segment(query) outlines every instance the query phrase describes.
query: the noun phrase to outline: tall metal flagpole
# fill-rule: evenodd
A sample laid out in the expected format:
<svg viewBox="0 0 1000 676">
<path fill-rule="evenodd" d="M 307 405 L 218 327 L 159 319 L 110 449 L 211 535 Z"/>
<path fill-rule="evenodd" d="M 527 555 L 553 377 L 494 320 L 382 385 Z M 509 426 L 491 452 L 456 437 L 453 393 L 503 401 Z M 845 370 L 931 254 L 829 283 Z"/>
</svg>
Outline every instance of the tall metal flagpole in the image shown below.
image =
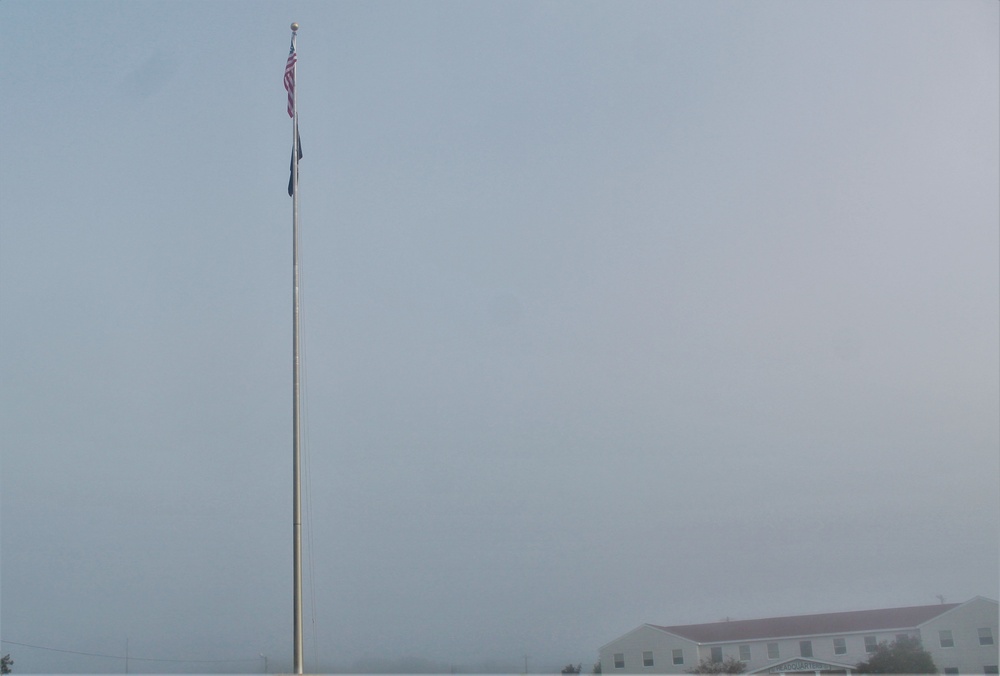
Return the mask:
<svg viewBox="0 0 1000 676">
<path fill-rule="evenodd" d="M 285 84 L 289 97 L 289 111 L 293 120 L 293 140 L 291 166 L 291 189 L 293 204 L 292 222 L 293 254 L 293 548 L 293 586 L 294 590 L 293 613 L 294 673 L 303 674 L 302 544 L 301 493 L 301 444 L 300 393 L 301 388 L 299 347 L 300 342 L 299 286 L 298 250 L 299 246 L 298 211 L 298 160 L 300 155 L 296 98 L 295 73 L 297 59 L 296 48 L 297 23 L 291 23 L 291 45 L 285 75 Z"/>
</svg>

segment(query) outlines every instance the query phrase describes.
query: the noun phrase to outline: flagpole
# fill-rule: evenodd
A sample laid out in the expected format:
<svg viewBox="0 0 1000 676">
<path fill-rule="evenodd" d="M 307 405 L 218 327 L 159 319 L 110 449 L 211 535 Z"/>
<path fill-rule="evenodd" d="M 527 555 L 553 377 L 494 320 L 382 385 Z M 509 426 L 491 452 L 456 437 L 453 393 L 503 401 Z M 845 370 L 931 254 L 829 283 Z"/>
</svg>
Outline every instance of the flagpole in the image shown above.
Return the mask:
<svg viewBox="0 0 1000 676">
<path fill-rule="evenodd" d="M 299 154 L 298 117 L 295 80 L 297 22 L 290 25 L 292 31 L 290 53 L 291 81 L 292 85 L 289 91 L 293 128 L 292 160 L 291 164 L 293 264 L 293 480 L 293 584 L 294 591 L 293 612 L 294 674 L 303 674 L 302 534 L 301 505 L 301 420 L 300 397 L 301 390 L 300 367 L 300 314 L 298 253 L 299 249 L 298 206 L 298 160 Z M 286 88 L 288 88 L 288 75 L 286 66 Z"/>
</svg>

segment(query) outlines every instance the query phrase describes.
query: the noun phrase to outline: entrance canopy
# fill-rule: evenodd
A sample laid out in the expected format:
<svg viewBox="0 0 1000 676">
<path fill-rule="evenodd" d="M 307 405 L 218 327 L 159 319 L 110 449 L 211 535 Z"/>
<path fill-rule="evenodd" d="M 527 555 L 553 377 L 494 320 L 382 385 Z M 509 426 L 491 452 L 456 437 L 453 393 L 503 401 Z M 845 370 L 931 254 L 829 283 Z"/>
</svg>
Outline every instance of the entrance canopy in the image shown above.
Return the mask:
<svg viewBox="0 0 1000 676">
<path fill-rule="evenodd" d="M 823 674 L 852 674 L 856 666 L 846 664 L 817 660 L 809 658 L 791 658 L 774 663 L 749 672 L 753 674 L 798 674 L 802 673 Z"/>
</svg>

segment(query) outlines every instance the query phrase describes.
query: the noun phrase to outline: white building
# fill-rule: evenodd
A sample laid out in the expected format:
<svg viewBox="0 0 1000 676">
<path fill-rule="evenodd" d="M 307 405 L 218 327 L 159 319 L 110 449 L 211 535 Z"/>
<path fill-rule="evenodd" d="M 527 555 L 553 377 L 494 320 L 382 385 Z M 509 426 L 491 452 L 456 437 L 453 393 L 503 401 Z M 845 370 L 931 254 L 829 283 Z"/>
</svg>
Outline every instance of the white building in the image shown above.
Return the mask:
<svg viewBox="0 0 1000 676">
<path fill-rule="evenodd" d="M 681 674 L 697 666 L 700 660 L 722 661 L 729 657 L 744 661 L 748 673 L 790 674 L 795 673 L 851 673 L 858 662 L 866 661 L 879 642 L 891 642 L 901 635 L 919 638 L 941 672 L 948 674 L 998 674 L 998 602 L 981 597 L 976 597 L 964 603 L 857 611 L 673 626 L 643 625 L 600 648 L 601 672 L 606 676 L 622 673 Z"/>
</svg>

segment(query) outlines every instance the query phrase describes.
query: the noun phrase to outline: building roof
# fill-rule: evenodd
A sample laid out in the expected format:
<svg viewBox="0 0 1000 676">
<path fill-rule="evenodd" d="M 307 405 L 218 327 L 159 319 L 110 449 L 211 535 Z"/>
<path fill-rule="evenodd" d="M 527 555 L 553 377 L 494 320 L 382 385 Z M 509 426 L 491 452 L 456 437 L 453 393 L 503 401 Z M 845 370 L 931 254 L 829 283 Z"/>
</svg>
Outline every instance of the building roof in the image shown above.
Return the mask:
<svg viewBox="0 0 1000 676">
<path fill-rule="evenodd" d="M 868 610 L 718 622 L 703 624 L 669 626 L 649 625 L 699 643 L 706 643 L 844 633 L 912 629 L 960 605 L 953 603 L 897 608 Z"/>
</svg>

